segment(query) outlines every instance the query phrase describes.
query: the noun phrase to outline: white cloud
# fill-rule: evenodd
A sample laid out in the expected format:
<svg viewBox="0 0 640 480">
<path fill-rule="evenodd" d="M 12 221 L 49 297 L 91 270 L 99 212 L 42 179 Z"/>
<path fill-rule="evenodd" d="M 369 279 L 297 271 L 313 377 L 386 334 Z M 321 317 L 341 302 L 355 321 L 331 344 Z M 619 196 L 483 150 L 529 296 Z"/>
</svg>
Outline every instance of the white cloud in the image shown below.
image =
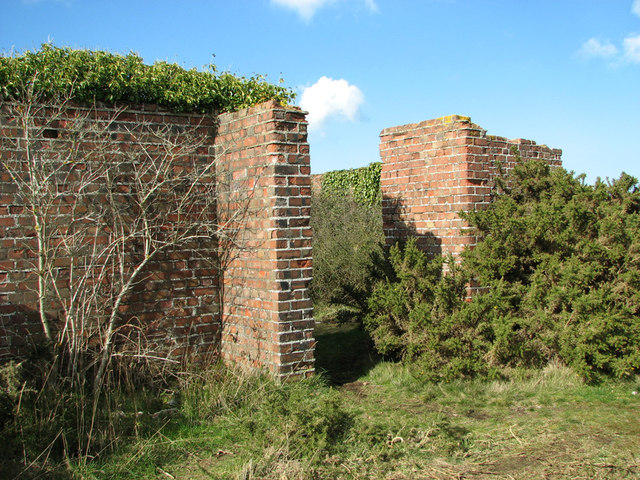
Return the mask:
<svg viewBox="0 0 640 480">
<path fill-rule="evenodd" d="M 343 79 L 336 80 L 325 76 L 323 76 L 313 85 L 304 89 L 300 101 L 300 106 L 309 112 L 308 119 L 310 130 L 320 130 L 327 118 L 333 116 L 345 118 L 351 121 L 356 121 L 360 108 L 364 101 L 364 96 L 358 87 L 349 83 Z"/>
<path fill-rule="evenodd" d="M 583 44 L 580 51 L 583 56 L 589 58 L 609 58 L 617 54 L 618 50 L 609 40 L 601 41 L 596 38 L 591 38 Z"/>
<path fill-rule="evenodd" d="M 294 10 L 304 21 L 310 21 L 316 13 L 316 11 L 325 6 L 336 2 L 338 0 L 271 0 L 272 3 L 276 5 Z M 379 9 L 375 0 L 362 0 L 367 9 L 373 13 L 378 13 Z"/>
<path fill-rule="evenodd" d="M 304 20 L 309 21 L 315 14 L 318 9 L 326 5 L 331 3 L 336 0 L 272 0 L 272 3 L 293 10 L 301 16 Z"/>
<path fill-rule="evenodd" d="M 373 13 L 379 13 L 379 9 L 375 1 L 376 0 L 364 0 L 365 6 Z M 639 3 L 640 3 L 640 0 L 635 0 Z"/>
<path fill-rule="evenodd" d="M 620 54 L 617 47 L 608 40 L 602 41 L 594 37 L 585 42 L 578 53 L 585 58 L 599 58 L 612 60 L 608 66 L 617 67 L 626 64 L 640 64 L 640 34 L 629 34 L 623 41 L 621 48 L 623 49 Z M 631 8 L 631 13 L 640 17 L 640 0 L 633 0 Z"/>
<path fill-rule="evenodd" d="M 624 57 L 628 62 L 635 63 L 640 63 L 640 34 L 638 35 L 631 35 L 625 38 L 623 42 L 624 53 Z"/>
</svg>

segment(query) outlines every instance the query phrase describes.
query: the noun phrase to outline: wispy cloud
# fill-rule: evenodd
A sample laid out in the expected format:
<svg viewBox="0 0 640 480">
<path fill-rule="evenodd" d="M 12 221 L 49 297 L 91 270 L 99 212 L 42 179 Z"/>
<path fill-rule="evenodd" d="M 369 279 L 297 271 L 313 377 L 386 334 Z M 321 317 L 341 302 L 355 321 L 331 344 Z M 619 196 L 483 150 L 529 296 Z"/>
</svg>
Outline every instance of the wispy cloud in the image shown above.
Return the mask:
<svg viewBox="0 0 640 480">
<path fill-rule="evenodd" d="M 580 52 L 581 55 L 586 58 L 611 58 L 618 53 L 618 49 L 608 40 L 602 41 L 596 38 L 591 38 L 582 45 Z"/>
<path fill-rule="evenodd" d="M 621 45 L 621 51 L 609 40 L 603 40 L 593 37 L 583 43 L 578 53 L 582 58 L 597 58 L 609 60 L 609 66 L 616 67 L 627 64 L 640 64 L 640 34 L 633 33 L 626 36 Z M 631 8 L 631 13 L 640 17 L 640 0 L 633 0 Z"/>
<path fill-rule="evenodd" d="M 364 0 L 365 6 L 373 13 L 379 13 L 379 8 L 375 1 L 376 0 Z M 640 3 L 640 0 L 636 1 Z"/>
<path fill-rule="evenodd" d="M 305 20 L 308 21 L 313 17 L 318 9 L 326 5 L 334 2 L 336 0 L 272 0 L 272 3 L 293 10 Z"/>
<path fill-rule="evenodd" d="M 304 89 L 300 101 L 300 106 L 309 112 L 308 118 L 310 130 L 320 131 L 328 118 L 333 117 L 343 118 L 354 122 L 358 116 L 360 108 L 364 101 L 364 96 L 359 88 L 343 79 L 336 80 L 325 76 L 323 76 L 314 84 Z"/>
<path fill-rule="evenodd" d="M 631 35 L 626 37 L 623 42 L 624 54 L 624 59 L 628 62 L 633 63 L 640 64 L 640 34 L 636 35 Z"/>
<path fill-rule="evenodd" d="M 339 1 L 355 1 L 353 0 L 271 0 L 272 3 L 279 6 L 293 10 L 305 21 L 310 21 L 319 9 Z M 366 8 L 373 13 L 378 13 L 379 9 L 375 0 L 355 0 L 359 2 L 363 2 Z"/>
</svg>

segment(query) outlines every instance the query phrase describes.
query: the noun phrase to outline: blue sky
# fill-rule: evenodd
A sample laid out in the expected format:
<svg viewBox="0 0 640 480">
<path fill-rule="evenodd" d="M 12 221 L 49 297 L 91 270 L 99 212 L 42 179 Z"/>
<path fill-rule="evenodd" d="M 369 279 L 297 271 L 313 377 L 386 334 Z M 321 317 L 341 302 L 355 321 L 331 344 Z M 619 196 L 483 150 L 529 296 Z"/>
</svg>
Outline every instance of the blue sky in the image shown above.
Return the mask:
<svg viewBox="0 0 640 480">
<path fill-rule="evenodd" d="M 167 60 L 189 68 L 215 63 L 218 67 L 241 75 L 266 74 L 273 83 L 281 78 L 299 93 L 297 102 L 309 111 L 312 172 L 317 173 L 335 169 L 358 167 L 378 160 L 379 133 L 383 128 L 453 114 L 467 115 L 491 134 L 515 138 L 526 138 L 563 150 L 564 167 L 589 177 L 616 178 L 624 171 L 640 178 L 640 0 L 191 0 L 173 1 L 157 0 L 0 0 L 0 48 L 6 54 L 37 48 L 42 42 L 53 41 L 54 45 L 139 53 L 146 61 Z"/>
</svg>

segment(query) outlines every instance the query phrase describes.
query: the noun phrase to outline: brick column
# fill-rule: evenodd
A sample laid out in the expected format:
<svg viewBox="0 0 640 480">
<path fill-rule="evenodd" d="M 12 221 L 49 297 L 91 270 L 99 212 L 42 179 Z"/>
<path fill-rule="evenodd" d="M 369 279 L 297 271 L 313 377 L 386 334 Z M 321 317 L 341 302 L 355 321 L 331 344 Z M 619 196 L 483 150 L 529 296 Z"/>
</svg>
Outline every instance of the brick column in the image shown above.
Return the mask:
<svg viewBox="0 0 640 480">
<path fill-rule="evenodd" d="M 384 230 L 387 243 L 392 244 L 398 239 L 416 236 L 420 247 L 433 255 L 448 254 L 458 255 L 467 247 L 471 247 L 477 243 L 476 237 L 465 230 L 469 226 L 457 215 L 461 211 L 468 211 L 485 207 L 490 201 L 499 162 L 507 172 L 516 164 L 516 152 L 522 159 L 541 158 L 556 166 L 561 165 L 561 150 L 549 148 L 529 140 L 509 140 L 505 138 L 486 135 L 486 131 L 472 122 L 469 117 L 453 115 L 423 122 L 384 129 L 381 133 L 380 153 L 382 161 L 381 183 Z"/>
<path fill-rule="evenodd" d="M 217 140 L 220 218 L 234 225 L 237 233 L 234 238 L 221 242 L 222 280 L 222 358 L 254 368 L 266 368 L 281 379 L 312 374 L 314 369 L 312 304 L 308 288 L 311 280 L 311 230 L 309 225 L 311 185 L 309 152 L 305 114 L 298 110 L 285 108 L 272 101 L 261 105 L 220 116 Z"/>
</svg>

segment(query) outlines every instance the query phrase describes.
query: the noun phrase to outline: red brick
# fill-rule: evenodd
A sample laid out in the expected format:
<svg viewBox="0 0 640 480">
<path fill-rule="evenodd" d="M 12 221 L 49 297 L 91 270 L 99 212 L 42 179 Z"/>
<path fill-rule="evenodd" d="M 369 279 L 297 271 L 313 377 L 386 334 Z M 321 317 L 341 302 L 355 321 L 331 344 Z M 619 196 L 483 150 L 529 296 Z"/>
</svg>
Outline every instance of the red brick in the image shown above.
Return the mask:
<svg viewBox="0 0 640 480">
<path fill-rule="evenodd" d="M 273 192 L 288 198 L 285 208 L 277 208 L 282 220 L 292 218 L 293 224 L 308 225 L 310 188 L 308 146 L 306 139 L 307 124 L 302 113 L 285 109 L 274 102 L 220 116 L 216 141 L 219 147 L 218 172 L 230 171 L 235 184 L 236 198 L 220 205 L 219 212 L 244 208 L 244 199 L 252 196 L 247 245 L 260 247 L 243 253 L 232 261 L 224 276 L 226 301 L 219 315 L 217 305 L 219 274 L 215 269 L 202 268 L 198 260 L 182 253 L 169 253 L 150 266 L 149 274 L 128 301 L 119 308 L 123 315 L 136 315 L 137 320 L 146 328 L 160 348 L 183 342 L 172 351 L 174 355 L 198 355 L 198 351 L 208 352 L 215 341 L 220 315 L 243 334 L 236 339 L 238 346 L 223 342 L 221 355 L 259 367 L 264 366 L 278 373 L 277 345 L 262 345 L 263 355 L 250 360 L 243 352 L 257 351 L 256 339 L 251 340 L 254 331 L 272 331 L 276 325 L 300 320 L 301 312 L 282 310 L 282 304 L 272 301 L 279 282 L 310 275 L 309 228 L 281 228 L 266 214 L 276 203 L 268 196 Z M 122 112 L 116 124 L 114 139 L 122 151 L 135 151 L 134 139 L 123 131 L 133 122 L 143 123 L 205 126 L 199 130 L 207 133 L 214 120 L 211 115 L 172 114 L 154 105 L 141 105 Z M 11 235 L 34 235 L 33 231 L 25 232 L 27 217 L 0 216 L 0 227 L 4 227 L 1 248 L 16 261 L 2 262 L 8 269 L 29 268 L 26 250 L 17 244 Z M 11 214 L 21 214 L 23 206 L 14 205 L 13 186 L 4 174 L 0 204 L 9 206 Z M 293 267 L 288 259 L 278 260 L 274 248 L 282 249 L 291 246 L 293 250 L 283 250 L 285 257 L 297 258 L 297 266 L 307 269 L 292 271 L 287 279 L 275 274 L 273 270 Z M 288 295 L 297 302 L 299 308 L 308 305 L 307 283 L 296 283 L 296 290 Z M 111 117 L 113 111 L 100 106 L 94 116 L 104 121 Z M 208 335 L 208 340 L 200 342 L 210 347 L 187 347 L 199 334 Z M 197 155 L 206 156 L 213 152 L 212 144 L 201 148 Z M 109 239 L 99 234 L 95 243 L 106 245 Z M 61 258 L 56 265 L 64 268 L 70 262 Z M 69 205 L 60 205 L 60 211 L 70 211 Z M 313 348 L 306 343 L 292 349 Z M 127 193 L 129 185 L 121 184 L 120 190 Z M 279 185 L 286 187 L 277 192 L 274 188 Z M 55 128 L 65 128 L 64 120 Z M 259 342 L 275 342 L 277 337 Z M 306 352 L 306 358 L 312 359 L 312 352 Z M 195 333 L 188 325 L 197 325 Z M 72 110 L 69 119 L 77 115 Z M 0 357 L 5 352 L 0 345 Z M 276 142 L 262 146 L 264 142 Z M 266 243 L 269 238 L 278 239 Z"/>
<path fill-rule="evenodd" d="M 381 184 L 383 199 L 383 226 L 386 240 L 389 244 L 405 232 L 432 235 L 439 245 L 434 251 L 436 244 L 430 243 L 429 252 L 459 254 L 466 245 L 475 243 L 477 239 L 463 231 L 467 226 L 457 215 L 458 210 L 469 210 L 486 204 L 496 174 L 495 161 L 501 161 L 507 170 L 513 168 L 516 160 L 510 152 L 511 145 L 517 145 L 523 158 L 547 158 L 551 165 L 560 165 L 561 150 L 536 145 L 533 141 L 515 140 L 511 141 L 503 137 L 487 136 L 485 131 L 472 123 L 465 117 L 451 116 L 414 124 L 388 128 L 381 132 L 380 154 L 382 161 Z M 398 200 L 403 208 L 395 208 Z"/>
</svg>

